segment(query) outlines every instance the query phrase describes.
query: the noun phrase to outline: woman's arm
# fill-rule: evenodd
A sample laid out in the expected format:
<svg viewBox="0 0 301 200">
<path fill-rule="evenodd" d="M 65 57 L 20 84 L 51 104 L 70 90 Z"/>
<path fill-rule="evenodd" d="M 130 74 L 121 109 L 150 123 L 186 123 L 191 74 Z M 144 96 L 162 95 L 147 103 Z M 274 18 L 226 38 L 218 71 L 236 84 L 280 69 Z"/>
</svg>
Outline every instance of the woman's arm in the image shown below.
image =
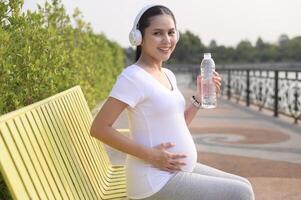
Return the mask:
<svg viewBox="0 0 301 200">
<path fill-rule="evenodd" d="M 188 106 L 185 110 L 184 113 L 185 119 L 187 126 L 189 126 L 192 120 L 193 120 L 199 109 L 191 103 L 190 102 Z M 197 77 L 197 84 L 196 88 L 195 97 L 198 102 L 201 102 L 202 96 L 202 78 L 199 74 Z M 216 90 L 219 94 L 220 90 L 221 84 L 221 79 L 220 75 L 216 72 L 214 72 L 213 80 L 215 84 L 216 88 Z"/>
<path fill-rule="evenodd" d="M 134 156 L 152 164 L 154 166 L 166 171 L 173 171 L 180 170 L 180 166 L 186 164 L 178 160 L 187 156 L 180 154 L 173 154 L 165 150 L 174 146 L 174 144 L 170 143 L 164 143 L 152 148 L 147 147 L 143 145 L 139 144 L 125 136 L 112 127 L 114 123 L 123 110 L 128 106 L 127 104 L 114 98 L 109 97 L 95 118 L 92 124 L 90 131 L 91 136 L 116 149 L 123 152 Z"/>
<path fill-rule="evenodd" d="M 200 108 L 198 108 L 191 103 L 190 102 L 187 108 L 186 108 L 184 113 L 185 119 L 187 126 L 189 126 L 192 120 L 193 120 L 199 109 Z M 197 100 L 199 100 L 202 98 L 196 97 Z"/>
<path fill-rule="evenodd" d="M 132 155 L 145 160 L 145 156 L 149 154 L 149 149 L 141 145 L 135 143 L 127 137 L 122 134 L 112 127 L 113 124 L 122 112 L 128 105 L 116 99 L 109 97 L 107 101 L 106 101 L 97 115 L 94 120 L 91 127 L 90 131 L 90 135 L 101 141 L 118 150 Z"/>
<path fill-rule="evenodd" d="M 189 125 L 194 118 L 197 113 L 199 109 L 190 102 L 187 108 L 185 109 L 184 114 L 185 120 L 188 127 Z M 200 102 L 201 102 L 202 97 L 201 86 L 202 88 L 201 81 L 202 83 L 202 78 L 199 74 L 197 77 L 197 80 L 196 91 L 194 95 L 197 101 Z"/>
</svg>

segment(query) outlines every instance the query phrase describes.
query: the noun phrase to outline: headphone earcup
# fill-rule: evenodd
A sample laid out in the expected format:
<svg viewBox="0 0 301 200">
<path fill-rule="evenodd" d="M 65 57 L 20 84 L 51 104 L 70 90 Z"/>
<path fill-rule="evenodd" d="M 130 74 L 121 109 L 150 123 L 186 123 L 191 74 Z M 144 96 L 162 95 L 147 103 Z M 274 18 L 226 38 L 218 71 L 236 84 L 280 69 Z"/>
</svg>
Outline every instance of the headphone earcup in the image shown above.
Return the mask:
<svg viewBox="0 0 301 200">
<path fill-rule="evenodd" d="M 135 46 L 139 46 L 142 42 L 142 35 L 140 31 L 141 30 L 136 29 L 132 29 L 129 35 L 129 38 L 131 45 Z"/>
</svg>

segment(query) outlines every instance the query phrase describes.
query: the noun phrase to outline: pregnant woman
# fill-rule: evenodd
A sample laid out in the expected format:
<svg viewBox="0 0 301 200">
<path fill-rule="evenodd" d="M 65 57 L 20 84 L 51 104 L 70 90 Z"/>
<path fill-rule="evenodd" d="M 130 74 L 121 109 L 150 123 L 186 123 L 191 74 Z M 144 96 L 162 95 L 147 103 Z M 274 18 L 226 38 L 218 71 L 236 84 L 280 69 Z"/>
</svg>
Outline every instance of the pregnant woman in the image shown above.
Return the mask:
<svg viewBox="0 0 301 200">
<path fill-rule="evenodd" d="M 168 60 L 176 45 L 179 38 L 174 15 L 167 7 L 160 5 L 149 5 L 142 9 L 136 18 L 130 36 L 131 45 L 137 46 L 136 62 L 125 68 L 119 76 L 106 101 L 95 118 L 90 131 L 92 136 L 121 151 L 127 153 L 126 166 L 127 189 L 128 199 L 164 200 L 253 200 L 254 196 L 251 185 L 247 179 L 215 169 L 197 162 L 197 151 L 188 127 L 199 109 L 202 95 L 201 90 L 201 76 L 197 76 L 197 88 L 190 103 L 186 105 L 184 97 L 178 89 L 175 74 L 166 68 L 162 67 L 162 63 Z M 112 126 L 120 114 L 125 109 L 127 110 L 131 134 L 130 138 L 122 135 Z M 218 91 L 221 84 L 221 79 L 218 73 L 215 73 L 213 79 Z"/>
</svg>

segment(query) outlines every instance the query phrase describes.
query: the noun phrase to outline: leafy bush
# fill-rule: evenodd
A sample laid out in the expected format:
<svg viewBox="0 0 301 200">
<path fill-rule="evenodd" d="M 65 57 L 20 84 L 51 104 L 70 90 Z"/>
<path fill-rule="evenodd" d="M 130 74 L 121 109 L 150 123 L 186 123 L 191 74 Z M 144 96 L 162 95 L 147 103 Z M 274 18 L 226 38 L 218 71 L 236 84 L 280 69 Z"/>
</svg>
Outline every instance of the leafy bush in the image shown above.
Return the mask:
<svg viewBox="0 0 301 200">
<path fill-rule="evenodd" d="M 22 2 L 15 0 L 1 3 L 0 16 L 1 23 L 0 30 L 0 70 L 1 80 L 0 114 L 8 112 L 45 98 L 80 83 L 91 107 L 93 107 L 98 102 L 106 96 L 116 77 L 120 72 L 124 64 L 124 57 L 122 48 L 117 44 L 107 40 L 105 36 L 101 34 L 94 34 L 89 24 L 84 22 L 79 11 L 75 10 L 72 18 L 75 23 L 75 27 L 72 27 L 70 18 L 66 13 L 64 8 L 58 0 L 55 0 L 50 4 L 46 2 L 43 8 L 40 5 L 38 11 L 34 12 L 28 11 L 25 13 L 20 13 Z"/>
</svg>

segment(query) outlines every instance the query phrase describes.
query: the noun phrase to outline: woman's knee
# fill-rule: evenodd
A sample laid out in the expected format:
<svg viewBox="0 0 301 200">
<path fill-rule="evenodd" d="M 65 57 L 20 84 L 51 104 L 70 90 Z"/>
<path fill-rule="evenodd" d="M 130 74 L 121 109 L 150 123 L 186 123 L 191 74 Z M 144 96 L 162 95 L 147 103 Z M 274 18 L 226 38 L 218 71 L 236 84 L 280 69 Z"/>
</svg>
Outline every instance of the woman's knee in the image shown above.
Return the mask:
<svg viewBox="0 0 301 200">
<path fill-rule="evenodd" d="M 255 198 L 254 194 L 253 189 L 250 182 L 246 179 L 246 181 L 249 183 L 240 183 L 239 185 L 239 189 L 235 190 L 237 192 L 235 192 L 237 196 L 235 199 L 244 200 L 254 200 Z"/>
<path fill-rule="evenodd" d="M 250 195 L 251 198 L 249 199 L 254 200 L 255 198 L 255 197 L 252 185 L 250 181 L 248 179 L 244 178 L 245 181 L 248 187 L 248 191 L 250 194 Z"/>
<path fill-rule="evenodd" d="M 252 187 L 252 184 L 251 183 L 247 178 L 241 177 L 241 180 L 245 183 L 251 187 Z"/>
</svg>

